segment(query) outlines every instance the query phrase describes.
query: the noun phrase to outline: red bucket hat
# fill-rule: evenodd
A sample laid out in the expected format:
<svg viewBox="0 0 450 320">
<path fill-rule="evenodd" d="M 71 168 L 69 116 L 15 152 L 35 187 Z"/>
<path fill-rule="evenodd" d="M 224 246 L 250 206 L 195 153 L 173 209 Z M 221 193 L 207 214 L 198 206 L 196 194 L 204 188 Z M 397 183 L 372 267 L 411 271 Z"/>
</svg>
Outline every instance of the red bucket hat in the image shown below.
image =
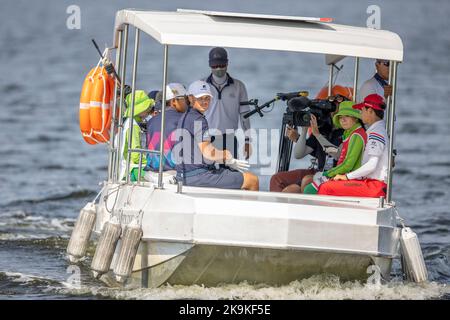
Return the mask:
<svg viewBox="0 0 450 320">
<path fill-rule="evenodd" d="M 361 103 L 353 105 L 353 108 L 356 109 L 360 110 L 364 107 L 368 107 L 373 109 L 376 110 L 384 111 L 386 107 L 383 97 L 377 94 L 370 94 L 363 99 L 365 100 Z"/>
</svg>

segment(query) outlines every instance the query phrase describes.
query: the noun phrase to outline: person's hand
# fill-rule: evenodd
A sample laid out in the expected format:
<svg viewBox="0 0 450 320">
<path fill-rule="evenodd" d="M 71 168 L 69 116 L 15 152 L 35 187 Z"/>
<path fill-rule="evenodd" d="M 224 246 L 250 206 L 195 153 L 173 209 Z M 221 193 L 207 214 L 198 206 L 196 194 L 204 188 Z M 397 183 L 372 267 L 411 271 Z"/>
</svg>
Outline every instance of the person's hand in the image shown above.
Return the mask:
<svg viewBox="0 0 450 320">
<path fill-rule="evenodd" d="M 339 151 L 339 149 L 333 146 L 329 146 L 324 148 L 325 153 L 326 153 L 331 156 L 333 156 L 333 157 L 337 155 Z"/>
<path fill-rule="evenodd" d="M 347 176 L 344 174 L 340 175 L 342 174 L 337 174 L 333 179 L 333 180 L 338 181 L 343 180 L 341 181 L 345 181 L 348 180 Z"/>
<path fill-rule="evenodd" d="M 297 142 L 298 138 L 299 138 L 299 134 L 298 133 L 297 128 L 292 127 L 288 126 L 286 128 L 286 136 L 293 142 Z"/>
<path fill-rule="evenodd" d="M 316 136 L 320 135 L 319 129 L 318 128 L 317 119 L 312 113 L 311 116 L 311 120 L 310 122 L 312 133 L 315 137 Z"/>
<path fill-rule="evenodd" d="M 233 169 L 243 173 L 247 171 L 249 171 L 248 170 L 250 166 L 247 160 L 240 160 L 233 158 L 230 159 L 225 161 L 225 164 L 229 167 Z"/>
<path fill-rule="evenodd" d="M 244 155 L 246 160 L 248 160 L 251 155 L 252 152 L 251 145 L 248 141 L 246 144 L 245 142 L 244 149 Z"/>
<path fill-rule="evenodd" d="M 392 85 L 385 85 L 384 88 L 384 96 L 386 99 L 390 96 L 392 95 Z"/>
</svg>

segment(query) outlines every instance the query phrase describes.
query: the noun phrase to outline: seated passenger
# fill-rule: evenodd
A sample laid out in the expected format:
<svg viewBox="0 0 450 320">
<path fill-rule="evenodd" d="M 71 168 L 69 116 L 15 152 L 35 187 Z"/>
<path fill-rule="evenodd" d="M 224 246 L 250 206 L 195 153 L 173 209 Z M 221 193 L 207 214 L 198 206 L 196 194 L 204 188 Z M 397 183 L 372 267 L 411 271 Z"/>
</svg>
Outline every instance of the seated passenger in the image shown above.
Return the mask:
<svg viewBox="0 0 450 320">
<path fill-rule="evenodd" d="M 126 99 L 127 108 L 125 112 L 126 121 L 124 121 L 122 133 L 122 147 L 121 154 L 123 155 L 120 167 L 120 176 L 125 179 L 126 169 L 126 164 L 128 157 L 129 133 L 129 128 L 131 124 L 132 126 L 131 149 L 143 149 L 142 141 L 145 141 L 145 137 L 143 129 L 141 125 L 151 112 L 154 104 L 154 100 L 149 98 L 145 92 L 141 90 L 135 90 L 134 113 L 131 117 L 131 105 L 132 95 L 129 93 Z M 140 153 L 136 152 L 131 153 L 130 169 L 131 181 L 137 181 L 138 177 L 138 172 Z M 142 160 L 142 168 L 144 168 L 146 164 L 145 154 Z M 141 177 L 143 177 L 143 172 L 141 172 Z"/>
<path fill-rule="evenodd" d="M 175 137 L 178 123 L 179 120 L 187 108 L 186 95 L 187 93 L 185 88 L 182 84 L 176 83 L 171 83 L 167 85 L 166 92 L 165 125 L 164 129 L 163 166 L 163 171 L 171 170 L 175 170 L 175 160 L 173 159 L 172 150 L 177 141 Z M 160 151 L 161 125 L 161 112 L 155 112 L 155 114 L 147 123 L 147 146 L 149 150 L 156 151 Z M 147 164 L 146 171 L 159 171 L 159 166 L 160 158 L 158 154 L 149 154 L 147 156 Z"/>
<path fill-rule="evenodd" d="M 230 151 L 216 149 L 211 142 L 208 132 L 208 123 L 203 113 L 208 109 L 212 96 L 209 84 L 200 80 L 192 83 L 189 87 L 188 93 L 191 107 L 182 116 L 178 124 L 179 131 L 182 135 L 182 139 L 176 146 L 179 151 L 174 152 L 177 159 L 176 169 L 177 171 L 177 180 L 188 186 L 209 187 L 235 189 L 259 190 L 259 181 L 257 176 L 251 173 L 243 171 L 248 170 L 249 166 L 247 161 L 234 159 Z M 216 169 L 214 165 L 216 163 L 224 163 L 232 169 L 224 168 Z"/>
<path fill-rule="evenodd" d="M 312 175 L 319 171 L 321 172 L 330 169 L 336 165 L 339 157 L 337 148 L 342 142 L 343 129 L 333 127 L 332 118 L 338 110 L 338 104 L 344 101 L 349 101 L 348 97 L 339 94 L 336 96 L 329 97 L 329 101 L 335 104 L 336 110 L 329 115 L 322 119 L 320 129 L 315 116 L 311 114 L 311 135 L 307 138 L 308 127 L 302 127 L 300 136 L 296 128 L 287 127 L 286 136 L 293 142 L 295 142 L 294 151 L 294 155 L 296 159 L 302 159 L 309 154 L 314 158 L 313 165 L 307 169 L 299 169 L 279 172 L 273 175 L 270 180 L 270 191 L 281 192 L 299 193 L 303 191 L 304 187 L 312 181 Z"/>
<path fill-rule="evenodd" d="M 324 195 L 367 197 L 385 197 L 386 193 L 386 185 L 388 173 L 388 149 L 387 147 L 389 142 L 383 119 L 386 106 L 381 96 L 376 94 L 371 94 L 364 99 L 364 102 L 353 106 L 356 109 L 361 110 L 361 115 L 363 123 L 368 127 L 367 132 L 368 138 L 368 142 L 364 150 L 363 158 L 361 167 L 346 174 L 339 174 L 334 177 L 333 181 L 329 181 L 321 185 L 318 193 Z"/>
<path fill-rule="evenodd" d="M 152 112 L 150 116 L 150 117 L 154 117 L 155 116 L 159 113 L 161 112 L 161 102 L 162 92 L 161 92 L 157 90 L 153 90 L 148 93 L 149 98 L 153 99 L 155 102 L 155 104 Z"/>
<path fill-rule="evenodd" d="M 344 129 L 342 148 L 337 165 L 336 167 L 326 171 L 316 173 L 313 178 L 313 182 L 307 185 L 304 190 L 304 193 L 311 194 L 316 194 L 321 184 L 339 174 L 344 174 L 352 171 L 360 167 L 362 156 L 367 138 L 366 133 L 360 122 L 361 116 L 360 111 L 352 108 L 354 103 L 350 101 L 345 101 L 340 104 L 338 113 L 335 114 L 333 118 L 333 123 L 335 127 Z"/>
</svg>

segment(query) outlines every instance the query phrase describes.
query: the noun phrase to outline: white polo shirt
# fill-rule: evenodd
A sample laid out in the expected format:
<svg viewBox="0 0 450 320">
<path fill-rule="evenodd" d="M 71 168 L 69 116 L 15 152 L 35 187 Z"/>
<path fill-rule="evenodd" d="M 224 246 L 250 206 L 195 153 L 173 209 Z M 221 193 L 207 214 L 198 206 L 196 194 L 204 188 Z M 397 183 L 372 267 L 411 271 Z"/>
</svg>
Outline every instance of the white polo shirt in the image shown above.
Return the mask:
<svg viewBox="0 0 450 320">
<path fill-rule="evenodd" d="M 358 103 L 363 102 L 364 98 L 369 95 L 374 93 L 379 95 L 384 98 L 384 88 L 375 78 L 374 76 L 363 83 L 358 93 Z"/>
<path fill-rule="evenodd" d="M 371 125 L 366 131 L 368 139 L 363 154 L 362 164 L 360 168 L 347 174 L 347 179 L 375 179 L 381 181 L 387 182 L 388 172 L 388 161 L 389 157 L 388 152 L 389 139 L 385 128 L 385 124 L 384 120 L 379 120 Z"/>
<path fill-rule="evenodd" d="M 250 123 L 248 118 L 244 120 L 243 115 L 251 110 L 248 105 L 244 106 L 240 106 L 240 102 L 248 100 L 247 91 L 245 85 L 239 80 L 232 78 L 228 75 L 227 82 L 222 87 L 221 91 L 219 92 L 212 82 L 212 75 L 204 80 L 210 84 L 210 85 L 213 96 L 209 107 L 204 114 L 208 122 L 209 129 L 218 129 L 224 134 L 226 133 L 226 129 L 231 129 L 235 130 L 239 128 L 239 122 L 244 131 L 250 128 Z"/>
</svg>

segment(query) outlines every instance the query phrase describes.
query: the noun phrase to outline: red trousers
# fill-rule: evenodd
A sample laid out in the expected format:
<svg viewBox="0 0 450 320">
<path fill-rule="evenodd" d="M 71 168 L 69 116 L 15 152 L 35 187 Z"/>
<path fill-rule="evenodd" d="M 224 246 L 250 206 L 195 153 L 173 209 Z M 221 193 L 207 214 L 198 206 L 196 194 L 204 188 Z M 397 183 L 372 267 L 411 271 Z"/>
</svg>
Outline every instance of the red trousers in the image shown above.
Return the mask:
<svg viewBox="0 0 450 320">
<path fill-rule="evenodd" d="M 377 197 L 386 196 L 386 191 L 387 187 L 385 183 L 381 181 L 372 179 L 367 179 L 363 180 L 359 180 L 335 181 L 331 180 L 324 183 L 319 186 L 318 194 L 322 195 L 343 196 L 366 197 Z"/>
</svg>

